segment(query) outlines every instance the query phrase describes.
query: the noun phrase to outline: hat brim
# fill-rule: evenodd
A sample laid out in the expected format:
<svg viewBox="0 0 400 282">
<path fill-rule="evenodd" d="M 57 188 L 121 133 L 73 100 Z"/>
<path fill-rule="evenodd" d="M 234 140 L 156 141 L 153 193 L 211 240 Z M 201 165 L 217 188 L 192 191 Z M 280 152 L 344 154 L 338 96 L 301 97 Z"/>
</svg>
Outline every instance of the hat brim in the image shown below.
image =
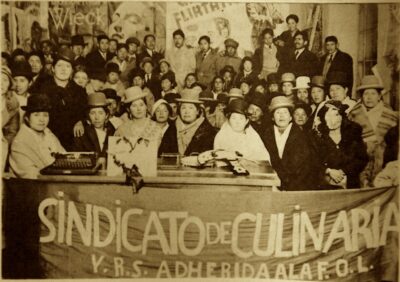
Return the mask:
<svg viewBox="0 0 400 282">
<path fill-rule="evenodd" d="M 304 87 L 295 87 L 291 88 L 294 90 L 303 89 L 310 89 L 310 86 L 308 85 Z"/>
<path fill-rule="evenodd" d="M 132 102 L 146 97 L 147 95 L 148 94 L 144 93 L 140 95 L 139 95 L 136 97 L 125 100 L 126 99 L 121 99 L 121 102 L 125 104 L 131 103 Z"/>
<path fill-rule="evenodd" d="M 277 105 L 273 107 L 270 106 L 269 109 L 270 113 L 271 112 L 277 109 L 282 108 L 287 108 L 292 109 L 294 108 L 294 104 L 290 103 L 284 103 Z"/>
<path fill-rule="evenodd" d="M 197 100 L 185 99 L 180 98 L 175 100 L 180 103 L 188 103 L 199 104 L 203 104 L 204 102 L 200 100 Z"/>
<path fill-rule="evenodd" d="M 318 87 L 323 89 L 327 86 L 318 84 L 312 83 L 309 84 L 310 88 L 314 87 Z"/>
<path fill-rule="evenodd" d="M 51 110 L 51 108 L 42 107 L 32 108 L 28 107 L 30 106 L 21 106 L 21 109 L 26 112 L 50 112 Z"/>
<path fill-rule="evenodd" d="M 377 84 L 371 84 L 373 85 L 369 85 L 361 86 L 357 87 L 357 91 L 359 91 L 367 89 L 373 89 L 382 90 L 385 88 L 381 85 Z"/>
</svg>

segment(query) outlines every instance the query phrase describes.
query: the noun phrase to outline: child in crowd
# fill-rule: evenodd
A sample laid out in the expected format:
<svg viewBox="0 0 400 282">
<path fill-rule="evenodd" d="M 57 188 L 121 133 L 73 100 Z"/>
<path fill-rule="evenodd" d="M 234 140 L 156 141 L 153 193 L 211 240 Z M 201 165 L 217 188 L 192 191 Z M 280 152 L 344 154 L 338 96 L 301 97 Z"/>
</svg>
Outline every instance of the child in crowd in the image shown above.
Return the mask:
<svg viewBox="0 0 400 282">
<path fill-rule="evenodd" d="M 73 76 L 73 79 L 75 83 L 85 89 L 86 89 L 87 85 L 88 87 L 89 82 L 89 78 L 87 72 L 83 69 L 78 69 L 80 70 L 76 70 Z"/>
<path fill-rule="evenodd" d="M 164 98 L 166 94 L 171 93 L 176 93 L 176 88 L 177 84 L 175 80 L 175 76 L 174 75 L 170 73 L 165 73 L 161 78 L 161 87 L 162 91 L 161 92 L 161 97 Z"/>
<path fill-rule="evenodd" d="M 110 88 L 110 89 L 114 89 L 117 93 L 118 96 L 122 97 L 124 93 L 125 89 L 124 83 L 120 80 L 120 76 L 121 72 L 118 65 L 115 63 L 109 62 L 111 63 L 107 63 L 106 68 L 106 76 L 107 74 L 105 85 L 104 83 L 103 89 Z"/>
</svg>

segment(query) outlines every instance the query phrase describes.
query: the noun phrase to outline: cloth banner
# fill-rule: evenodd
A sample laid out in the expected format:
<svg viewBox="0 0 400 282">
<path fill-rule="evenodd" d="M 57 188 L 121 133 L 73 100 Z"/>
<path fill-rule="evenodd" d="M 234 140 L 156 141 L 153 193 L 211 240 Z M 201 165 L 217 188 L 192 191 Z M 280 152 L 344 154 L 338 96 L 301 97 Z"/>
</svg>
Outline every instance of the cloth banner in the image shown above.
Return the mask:
<svg viewBox="0 0 400 282">
<path fill-rule="evenodd" d="M 20 223 L 25 231 L 33 225 L 40 225 L 40 242 L 38 246 L 44 277 L 53 278 L 198 278 L 202 277 L 283 279 L 288 280 L 351 281 L 380 281 L 382 271 L 391 266 L 385 263 L 385 257 L 393 262 L 398 261 L 398 251 L 392 244 L 397 245 L 399 226 L 398 196 L 396 187 L 356 190 L 288 192 L 246 191 L 216 191 L 192 189 L 165 189 L 146 186 L 135 195 L 129 187 L 120 184 L 54 183 L 23 182 L 18 185 L 14 184 L 8 195 L 15 202 L 19 198 L 35 207 L 31 209 L 24 208 L 28 216 L 37 209 L 36 219 L 29 223 Z M 14 209 L 10 203 L 8 209 Z"/>
</svg>

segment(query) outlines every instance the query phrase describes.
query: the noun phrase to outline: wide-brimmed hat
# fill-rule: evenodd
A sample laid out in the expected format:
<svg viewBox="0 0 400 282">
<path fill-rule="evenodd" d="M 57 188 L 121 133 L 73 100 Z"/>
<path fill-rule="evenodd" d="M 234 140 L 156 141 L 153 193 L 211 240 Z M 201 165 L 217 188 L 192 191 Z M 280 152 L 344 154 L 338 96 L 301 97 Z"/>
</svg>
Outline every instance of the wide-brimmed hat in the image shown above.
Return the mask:
<svg viewBox="0 0 400 282">
<path fill-rule="evenodd" d="M 344 87 L 348 87 L 349 83 L 348 77 L 346 73 L 344 72 L 334 71 L 327 73 L 326 84 L 329 88 L 329 86 L 335 84 L 340 85 Z"/>
<path fill-rule="evenodd" d="M 310 82 L 310 78 L 307 76 L 300 76 L 296 78 L 296 84 L 294 88 L 293 88 L 294 90 L 301 89 L 306 89 L 310 88 L 309 84 Z"/>
<path fill-rule="evenodd" d="M 157 109 L 161 104 L 165 104 L 167 107 L 169 112 L 171 112 L 171 107 L 167 101 L 163 99 L 160 99 L 156 101 L 153 105 L 151 111 L 151 116 L 154 116 L 155 112 Z"/>
<path fill-rule="evenodd" d="M 152 59 L 153 58 L 148 57 L 144 57 L 146 58 L 143 58 L 140 64 L 140 67 L 143 68 L 144 64 L 147 63 L 151 63 L 151 64 L 154 68 L 154 63 Z"/>
<path fill-rule="evenodd" d="M 52 107 L 51 102 L 48 96 L 44 94 L 38 93 L 37 94 L 31 95 L 28 97 L 26 106 L 21 106 L 21 109 L 27 112 L 33 113 L 34 112 L 50 112 Z"/>
<path fill-rule="evenodd" d="M 251 104 L 256 106 L 260 108 L 263 112 L 266 110 L 267 104 L 267 100 L 264 94 L 260 92 L 254 92 L 250 97 L 249 102 L 248 100 L 249 105 Z"/>
<path fill-rule="evenodd" d="M 177 99 L 181 98 L 181 95 L 177 93 L 167 93 L 166 95 L 165 93 L 164 100 L 165 100 L 169 103 L 177 103 Z"/>
<path fill-rule="evenodd" d="M 273 98 L 272 97 L 271 103 L 269 107 L 269 111 L 272 112 L 277 109 L 280 108 L 287 108 L 292 109 L 294 108 L 294 104 L 285 96 L 277 96 Z"/>
<path fill-rule="evenodd" d="M 245 115 L 247 115 L 248 103 L 243 99 L 234 99 L 230 101 L 228 105 L 225 109 L 225 114 L 232 113 L 237 113 Z"/>
<path fill-rule="evenodd" d="M 24 61 L 21 61 L 14 64 L 12 70 L 12 77 L 22 76 L 28 78 L 26 79 L 31 80 L 33 76 L 31 66 L 28 62 Z"/>
<path fill-rule="evenodd" d="M 111 88 L 107 88 L 100 91 L 103 93 L 104 93 L 107 99 L 113 99 L 117 101 L 118 103 L 121 99 L 121 97 L 117 95 L 117 94 L 116 90 L 115 90 Z"/>
<path fill-rule="evenodd" d="M 137 44 L 135 45 L 140 46 L 140 41 L 135 37 L 130 37 L 126 40 L 125 44 L 126 42 L 126 45 L 128 45 L 132 43 Z"/>
<path fill-rule="evenodd" d="M 384 89 L 384 87 L 376 76 L 372 75 L 367 75 L 363 77 L 361 83 L 359 87 L 357 87 L 357 91 L 360 91 L 366 89 L 375 89 L 380 90 Z"/>
<path fill-rule="evenodd" d="M 71 37 L 71 46 L 77 46 L 75 45 L 83 46 L 87 45 L 87 42 L 86 44 L 82 35 L 75 35 Z"/>
<path fill-rule="evenodd" d="M 200 98 L 200 94 L 202 91 L 201 87 L 197 86 L 193 88 L 186 88 L 181 91 L 181 98 L 175 100 L 178 102 L 183 103 L 188 103 L 201 104 L 204 102 L 199 99 Z"/>
<path fill-rule="evenodd" d="M 236 49 L 238 48 L 239 44 L 238 42 L 231 38 L 229 38 L 224 41 L 224 45 L 227 47 L 232 47 Z"/>
<path fill-rule="evenodd" d="M 59 48 L 56 56 L 53 62 L 54 66 L 59 60 L 63 60 L 68 62 L 72 64 L 74 63 L 74 60 L 75 56 L 73 52 L 70 48 L 66 47 L 61 47 L 63 48 Z"/>
<path fill-rule="evenodd" d="M 107 75 L 112 72 L 114 72 L 120 74 L 121 72 L 119 67 L 118 64 L 111 62 L 110 62 L 106 64 L 106 73 Z"/>
<path fill-rule="evenodd" d="M 101 107 L 106 107 L 108 104 L 107 99 L 105 94 L 101 92 L 96 92 L 89 95 L 88 96 L 88 108 Z"/>
<path fill-rule="evenodd" d="M 324 89 L 325 87 L 325 78 L 322 76 L 313 76 L 310 83 L 309 82 L 310 87 L 318 87 Z"/>
<path fill-rule="evenodd" d="M 283 73 L 281 77 L 281 83 L 288 82 L 290 82 L 295 83 L 296 79 L 294 74 L 292 73 Z"/>
<path fill-rule="evenodd" d="M 243 91 L 241 89 L 237 88 L 231 88 L 228 95 L 229 98 L 237 98 L 244 99 Z"/>
<path fill-rule="evenodd" d="M 136 100 L 141 99 L 147 96 L 147 95 L 141 88 L 137 86 L 132 86 L 134 87 L 127 88 L 124 93 L 124 96 L 121 101 L 126 104 L 132 102 Z"/>
</svg>

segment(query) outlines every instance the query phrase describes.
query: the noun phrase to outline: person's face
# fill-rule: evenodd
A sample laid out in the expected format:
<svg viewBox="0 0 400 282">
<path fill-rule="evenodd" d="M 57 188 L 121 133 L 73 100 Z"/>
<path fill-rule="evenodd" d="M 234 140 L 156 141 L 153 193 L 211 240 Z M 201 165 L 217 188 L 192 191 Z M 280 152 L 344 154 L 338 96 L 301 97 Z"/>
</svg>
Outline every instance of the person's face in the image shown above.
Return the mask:
<svg viewBox="0 0 400 282">
<path fill-rule="evenodd" d="M 330 54 L 334 53 L 337 49 L 337 44 L 335 42 L 329 41 L 325 43 L 326 50 L 327 50 L 329 54 Z"/>
<path fill-rule="evenodd" d="M 327 126 L 329 129 L 330 130 L 334 130 L 340 128 L 342 121 L 342 117 L 337 109 L 333 108 L 329 108 L 327 112 L 326 111 L 325 119 Z"/>
<path fill-rule="evenodd" d="M 214 83 L 214 90 L 217 91 L 222 91 L 224 86 L 224 82 L 221 78 L 217 78 Z"/>
<path fill-rule="evenodd" d="M 342 102 L 346 97 L 347 95 L 348 88 L 340 85 L 335 84 L 331 84 L 329 89 L 330 97 L 334 100 Z"/>
<path fill-rule="evenodd" d="M 273 41 L 273 36 L 270 35 L 272 34 L 266 33 L 263 38 L 263 40 L 264 44 L 269 46 L 272 45 Z"/>
<path fill-rule="evenodd" d="M 79 71 L 75 73 L 74 78 L 73 78 L 75 83 L 84 88 L 86 87 L 89 81 L 88 76 L 85 72 L 81 71 Z"/>
<path fill-rule="evenodd" d="M 22 76 L 18 76 L 14 77 L 15 92 L 19 95 L 22 95 L 26 93 L 29 87 L 29 81 L 26 77 Z"/>
<path fill-rule="evenodd" d="M 115 72 L 111 72 L 107 75 L 107 79 L 110 84 L 116 84 L 119 80 L 119 74 Z"/>
<path fill-rule="evenodd" d="M 168 121 L 169 117 L 169 112 L 166 104 L 162 104 L 156 109 L 155 113 L 155 117 L 156 121 L 160 123 L 164 123 Z"/>
<path fill-rule="evenodd" d="M 47 55 L 51 53 L 51 48 L 50 44 L 46 43 L 43 43 L 42 48 L 42 52 Z"/>
<path fill-rule="evenodd" d="M 203 39 L 202 39 L 199 44 L 200 48 L 202 52 L 206 52 L 210 49 L 210 45 L 207 40 Z"/>
<path fill-rule="evenodd" d="M 107 114 L 103 107 L 99 107 L 98 108 L 94 108 L 90 109 L 89 114 L 89 118 L 92 125 L 97 129 L 103 129 L 104 127 L 105 122 L 107 118 Z"/>
<path fill-rule="evenodd" d="M 297 26 L 297 24 L 295 20 L 291 19 L 289 19 L 287 23 L 288 28 L 291 32 L 292 31 L 296 30 Z"/>
<path fill-rule="evenodd" d="M 117 42 L 113 40 L 109 42 L 109 51 L 114 54 L 116 52 L 117 48 Z"/>
<path fill-rule="evenodd" d="M 229 45 L 226 49 L 227 53 L 228 56 L 233 57 L 235 56 L 236 50 L 234 47 L 230 46 Z"/>
<path fill-rule="evenodd" d="M 28 63 L 30 64 L 32 71 L 34 74 L 38 74 L 41 70 L 43 66 L 41 61 L 39 57 L 35 56 L 30 56 L 29 60 L 28 58 Z"/>
<path fill-rule="evenodd" d="M 242 91 L 244 95 L 246 95 L 250 92 L 250 88 L 249 84 L 243 82 L 242 84 L 241 82 L 240 88 Z"/>
<path fill-rule="evenodd" d="M 294 121 L 297 125 L 302 126 L 307 122 L 308 118 L 306 113 L 303 108 L 298 108 L 294 111 L 293 115 L 293 119 Z"/>
<path fill-rule="evenodd" d="M 104 87 L 104 82 L 100 80 L 96 79 L 92 79 L 91 78 L 90 83 L 94 91 L 101 91 Z"/>
<path fill-rule="evenodd" d="M 72 67 L 71 63 L 68 62 L 63 60 L 58 60 L 53 69 L 54 69 L 54 77 L 61 81 L 68 81 L 71 76 L 73 70 Z"/>
<path fill-rule="evenodd" d="M 47 112 L 35 112 L 28 115 L 30 116 L 26 118 L 27 120 L 27 122 L 30 128 L 38 132 L 43 132 L 46 128 L 49 122 L 49 113 Z"/>
<path fill-rule="evenodd" d="M 303 49 L 301 48 L 305 47 L 307 41 L 305 41 L 302 35 L 297 35 L 296 37 L 295 35 L 294 44 L 296 49 Z"/>
<path fill-rule="evenodd" d="M 109 111 L 110 116 L 114 116 L 116 113 L 118 109 L 118 104 L 116 100 L 114 99 L 112 99 L 108 98 L 107 101 L 108 104 L 107 107 Z"/>
<path fill-rule="evenodd" d="M 309 98 L 308 89 L 304 89 L 302 88 L 297 90 L 297 97 L 300 101 L 305 103 L 308 104 L 309 102 Z"/>
<path fill-rule="evenodd" d="M 258 85 L 255 89 L 256 92 L 264 93 L 265 89 L 264 86 L 260 85 Z"/>
<path fill-rule="evenodd" d="M 128 46 L 128 50 L 129 54 L 133 55 L 134 54 L 137 52 L 138 46 L 134 43 L 130 43 Z"/>
<path fill-rule="evenodd" d="M 379 102 L 381 100 L 381 96 L 377 89 L 365 89 L 362 95 L 362 102 L 367 109 L 371 109 L 375 107 Z"/>
<path fill-rule="evenodd" d="M 137 86 L 141 88 L 142 88 L 144 84 L 144 80 L 141 78 L 143 77 L 137 76 L 133 78 L 133 86 Z"/>
<path fill-rule="evenodd" d="M 131 113 L 134 118 L 139 119 L 145 118 L 147 114 L 147 107 L 145 103 L 142 99 L 138 99 L 138 100 L 132 102 L 129 108 Z"/>
<path fill-rule="evenodd" d="M 226 72 L 223 74 L 223 78 L 226 84 L 229 84 L 232 80 L 232 73 L 230 72 Z"/>
<path fill-rule="evenodd" d="M 292 95 L 293 84 L 290 82 L 285 82 L 283 83 L 282 84 L 282 92 L 287 96 Z"/>
<path fill-rule="evenodd" d="M 186 87 L 190 87 L 196 82 L 196 78 L 192 75 L 190 75 L 186 78 L 186 82 L 185 80 Z"/>
<path fill-rule="evenodd" d="M 126 59 L 128 55 L 127 49 L 125 48 L 120 48 L 117 52 L 117 56 L 120 61 L 122 61 L 126 60 Z"/>
<path fill-rule="evenodd" d="M 6 74 L 2 73 L 1 76 L 1 94 L 3 95 L 7 93 L 10 87 L 11 83 L 9 78 Z"/>
<path fill-rule="evenodd" d="M 161 86 L 162 90 L 166 92 L 172 89 L 172 84 L 170 80 L 169 79 L 165 79 L 161 81 Z"/>
<path fill-rule="evenodd" d="M 179 35 L 175 35 L 173 38 L 174 43 L 175 47 L 180 48 L 182 47 L 184 43 L 184 39 L 183 37 Z"/>
<path fill-rule="evenodd" d="M 243 69 L 247 72 L 253 71 L 252 70 L 252 62 L 248 60 L 246 61 L 245 61 L 243 65 Z"/>
<path fill-rule="evenodd" d="M 250 104 L 248 108 L 249 118 L 252 122 L 259 122 L 261 119 L 263 115 L 262 109 L 257 106 L 253 104 Z"/>
<path fill-rule="evenodd" d="M 76 56 L 81 56 L 83 52 L 84 48 L 83 46 L 79 45 L 73 45 L 72 48 L 72 50 L 75 56 L 78 57 Z"/>
<path fill-rule="evenodd" d="M 270 93 L 274 92 L 278 92 L 279 90 L 279 85 L 276 83 L 271 83 L 273 84 L 269 84 L 268 89 Z"/>
<path fill-rule="evenodd" d="M 319 104 L 324 101 L 325 97 L 324 90 L 322 88 L 318 87 L 312 87 L 311 92 L 311 97 L 314 103 L 318 105 Z"/>
<path fill-rule="evenodd" d="M 178 107 L 177 103 L 169 103 L 170 106 L 172 111 L 171 116 L 172 117 L 176 117 L 177 115 L 177 111 Z"/>
<path fill-rule="evenodd" d="M 197 118 L 199 112 L 197 108 L 194 104 L 190 103 L 182 103 L 180 107 L 180 116 L 183 122 L 187 124 L 189 124 L 195 121 Z"/>
<path fill-rule="evenodd" d="M 289 109 L 285 108 L 279 108 L 274 111 L 273 116 L 274 121 L 277 127 L 281 128 L 285 128 L 288 126 L 292 119 Z"/>
<path fill-rule="evenodd" d="M 153 37 L 149 36 L 144 43 L 145 43 L 146 48 L 151 49 L 149 50 L 154 50 L 155 46 L 155 39 Z"/>
<path fill-rule="evenodd" d="M 99 47 L 100 51 L 104 53 L 105 51 L 106 53 L 109 47 L 109 43 L 108 39 L 101 39 L 99 43 Z"/>
<path fill-rule="evenodd" d="M 234 132 L 243 132 L 245 128 L 245 127 L 249 121 L 246 117 L 245 115 L 237 113 L 232 113 L 229 118 L 229 123 Z"/>
<path fill-rule="evenodd" d="M 160 65 L 160 69 L 161 73 L 167 73 L 169 71 L 169 67 L 167 63 L 166 62 L 162 62 Z"/>
<path fill-rule="evenodd" d="M 153 67 L 151 63 L 149 62 L 145 63 L 143 66 L 143 70 L 144 70 L 146 74 L 151 74 L 153 70 Z"/>
</svg>

